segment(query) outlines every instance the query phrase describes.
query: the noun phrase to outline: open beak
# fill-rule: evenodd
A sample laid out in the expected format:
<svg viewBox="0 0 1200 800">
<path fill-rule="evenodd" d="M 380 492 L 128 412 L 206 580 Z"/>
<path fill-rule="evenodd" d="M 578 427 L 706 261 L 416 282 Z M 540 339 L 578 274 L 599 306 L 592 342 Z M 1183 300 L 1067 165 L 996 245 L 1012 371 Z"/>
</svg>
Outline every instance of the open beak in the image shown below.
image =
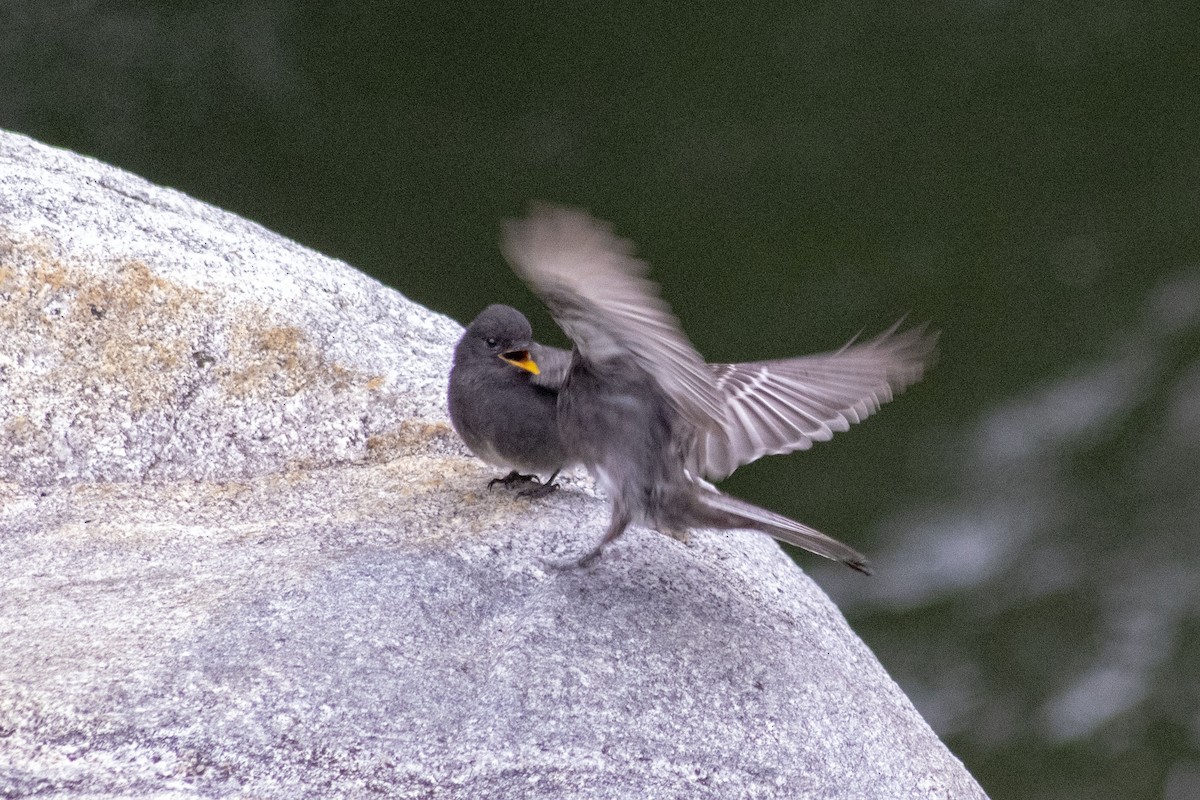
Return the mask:
<svg viewBox="0 0 1200 800">
<path fill-rule="evenodd" d="M 536 363 L 531 357 L 527 350 L 514 350 L 500 354 L 500 358 L 509 363 L 519 368 L 527 371 L 535 375 L 540 374 L 540 370 Z"/>
</svg>

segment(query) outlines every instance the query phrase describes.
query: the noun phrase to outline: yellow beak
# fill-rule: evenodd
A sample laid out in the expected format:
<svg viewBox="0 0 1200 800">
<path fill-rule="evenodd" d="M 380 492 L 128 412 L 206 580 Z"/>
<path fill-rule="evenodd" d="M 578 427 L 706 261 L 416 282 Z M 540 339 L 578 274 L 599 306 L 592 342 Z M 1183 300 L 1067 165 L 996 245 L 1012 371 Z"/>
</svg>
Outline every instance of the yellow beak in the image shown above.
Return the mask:
<svg viewBox="0 0 1200 800">
<path fill-rule="evenodd" d="M 517 367 L 536 375 L 540 374 L 540 370 L 535 362 L 531 357 L 528 351 L 524 350 L 516 350 L 501 354 L 500 358 Z"/>
</svg>

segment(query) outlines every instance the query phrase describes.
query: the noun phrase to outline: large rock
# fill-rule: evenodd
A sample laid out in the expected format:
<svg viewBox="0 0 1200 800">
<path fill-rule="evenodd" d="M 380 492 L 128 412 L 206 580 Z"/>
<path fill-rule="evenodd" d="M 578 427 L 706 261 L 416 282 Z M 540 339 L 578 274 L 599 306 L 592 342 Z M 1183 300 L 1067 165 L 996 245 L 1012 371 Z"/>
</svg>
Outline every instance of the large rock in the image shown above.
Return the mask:
<svg viewBox="0 0 1200 800">
<path fill-rule="evenodd" d="M 607 509 L 583 477 L 536 504 L 482 489 L 491 473 L 464 451 L 445 421 L 443 387 L 457 327 L 346 266 L 297 246 L 251 223 L 86 158 L 0 132 L 0 796 L 607 798 L 980 798 L 983 792 L 934 735 L 831 603 L 770 539 L 753 533 L 697 534 L 689 546 L 650 532 L 633 530 L 588 571 L 554 571 L 545 560 L 583 553 L 602 532 Z"/>
</svg>

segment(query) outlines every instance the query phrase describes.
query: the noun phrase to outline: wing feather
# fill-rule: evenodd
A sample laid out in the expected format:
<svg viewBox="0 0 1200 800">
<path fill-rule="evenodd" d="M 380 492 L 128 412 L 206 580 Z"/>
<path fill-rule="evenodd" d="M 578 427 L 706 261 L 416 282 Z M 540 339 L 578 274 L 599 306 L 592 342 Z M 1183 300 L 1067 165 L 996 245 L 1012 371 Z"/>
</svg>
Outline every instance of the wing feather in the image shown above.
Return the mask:
<svg viewBox="0 0 1200 800">
<path fill-rule="evenodd" d="M 871 415 L 898 393 L 919 380 L 931 362 L 938 337 L 920 326 L 898 333 L 899 322 L 877 337 L 861 344 L 850 343 L 838 350 L 828 353 L 774 361 L 713 365 L 713 373 L 728 409 L 724 431 L 716 431 L 699 442 L 695 461 L 705 475 L 716 481 L 727 476 L 739 466 L 766 455 L 786 453 L 809 448 Z"/>
<path fill-rule="evenodd" d="M 646 278 L 647 264 L 633 256 L 632 243 L 615 235 L 610 227 L 580 210 L 536 204 L 527 218 L 506 223 L 501 248 L 516 272 L 546 304 L 553 317 L 584 357 L 597 363 L 610 359 L 631 359 L 654 378 L 668 399 L 695 429 L 720 439 L 727 409 L 710 370 L 680 329 L 679 323 L 653 282 Z"/>
<path fill-rule="evenodd" d="M 539 374 L 532 377 L 532 382 L 537 385 L 557 391 L 562 387 L 570 367 L 571 357 L 570 351 L 555 347 L 541 344 L 535 342 L 531 349 L 531 353 L 540 370 Z"/>
</svg>

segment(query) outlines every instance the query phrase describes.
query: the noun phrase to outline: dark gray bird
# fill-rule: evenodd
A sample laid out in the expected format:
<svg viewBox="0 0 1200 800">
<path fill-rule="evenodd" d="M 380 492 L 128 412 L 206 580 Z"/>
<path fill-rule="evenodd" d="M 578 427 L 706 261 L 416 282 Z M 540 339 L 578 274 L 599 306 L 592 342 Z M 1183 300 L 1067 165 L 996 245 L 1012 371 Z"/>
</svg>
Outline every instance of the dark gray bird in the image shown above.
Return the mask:
<svg viewBox="0 0 1200 800">
<path fill-rule="evenodd" d="M 467 328 L 456 347 L 448 387 L 448 405 L 453 426 L 471 450 L 486 463 L 512 470 L 503 478 L 492 479 L 488 485 L 538 484 L 537 474 L 551 475 L 546 482 L 521 490 L 521 496 L 540 496 L 556 489 L 554 479 L 567 462 L 557 427 L 557 388 L 569 362 L 568 354 L 560 349 L 553 353 L 534 342 L 528 320 L 514 308 L 497 304 L 486 307 Z M 542 385 L 543 367 L 557 365 L 558 377 L 550 376 L 551 386 Z"/>
<path fill-rule="evenodd" d="M 632 524 L 641 524 L 682 539 L 691 528 L 755 529 L 869 574 L 867 560 L 854 549 L 803 524 L 722 493 L 701 477 L 720 478 L 761 455 L 804 449 L 867 416 L 898 391 L 920 379 L 937 339 L 920 328 L 897 334 L 895 327 L 876 339 L 826 355 L 735 365 L 707 365 L 687 340 L 655 285 L 644 277 L 648 266 L 632 256 L 632 245 L 580 210 L 536 206 L 529 218 L 506 224 L 502 246 L 513 268 L 543 300 L 574 346 L 559 386 L 555 410 L 562 451 L 569 461 L 585 464 L 610 499 L 612 519 L 603 539 L 579 564 L 591 562 Z"/>
</svg>

